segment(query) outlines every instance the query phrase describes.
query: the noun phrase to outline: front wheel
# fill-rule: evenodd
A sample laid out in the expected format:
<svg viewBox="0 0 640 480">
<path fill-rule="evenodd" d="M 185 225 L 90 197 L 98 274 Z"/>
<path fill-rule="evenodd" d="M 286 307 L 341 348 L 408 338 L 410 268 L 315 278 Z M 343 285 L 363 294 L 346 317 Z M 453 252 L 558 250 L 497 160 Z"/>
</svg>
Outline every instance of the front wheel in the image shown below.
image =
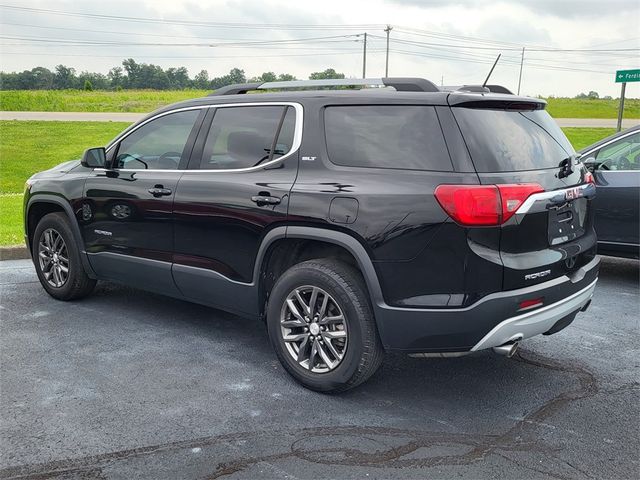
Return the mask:
<svg viewBox="0 0 640 480">
<path fill-rule="evenodd" d="M 379 368 L 384 352 L 377 331 L 366 288 L 359 272 L 348 264 L 334 260 L 317 259 L 304 262 L 290 268 L 278 279 L 270 294 L 267 310 L 267 320 L 270 340 L 284 368 L 300 383 L 309 389 L 326 392 L 333 391 L 343 391 L 356 386 L 368 379 Z"/>
<path fill-rule="evenodd" d="M 37 225 L 33 237 L 32 252 L 36 272 L 42 285 L 49 295 L 60 300 L 72 300 L 81 298 L 89 294 L 95 286 L 96 281 L 88 277 L 81 262 L 80 253 L 75 242 L 67 217 L 60 213 L 51 213 L 44 216 Z"/>
</svg>

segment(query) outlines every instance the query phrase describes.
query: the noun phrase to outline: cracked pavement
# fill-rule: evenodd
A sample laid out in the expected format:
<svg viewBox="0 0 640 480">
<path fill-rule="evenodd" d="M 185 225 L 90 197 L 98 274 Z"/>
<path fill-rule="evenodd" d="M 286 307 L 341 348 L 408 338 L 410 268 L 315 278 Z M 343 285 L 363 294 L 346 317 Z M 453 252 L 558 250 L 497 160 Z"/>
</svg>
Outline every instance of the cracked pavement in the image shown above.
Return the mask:
<svg viewBox="0 0 640 480">
<path fill-rule="evenodd" d="M 487 352 L 451 359 L 418 359 L 388 354 L 380 371 L 365 384 L 342 395 L 324 395 L 302 389 L 284 372 L 271 350 L 263 324 L 196 305 L 108 283 L 100 283 L 93 296 L 77 303 L 62 303 L 49 298 L 40 286 L 29 261 L 0 261 L 0 478 L 305 478 L 630 478 L 640 478 L 640 392 L 638 342 L 640 335 L 639 261 L 603 257 L 600 280 L 590 309 L 557 335 L 526 340 L 515 358 L 509 359 Z"/>
</svg>

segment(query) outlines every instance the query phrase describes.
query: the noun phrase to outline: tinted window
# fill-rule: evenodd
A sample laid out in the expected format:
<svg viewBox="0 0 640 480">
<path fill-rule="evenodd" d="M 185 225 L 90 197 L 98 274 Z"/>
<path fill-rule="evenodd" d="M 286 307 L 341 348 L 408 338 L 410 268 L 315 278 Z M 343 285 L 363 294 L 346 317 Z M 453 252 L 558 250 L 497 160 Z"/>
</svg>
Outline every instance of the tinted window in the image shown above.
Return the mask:
<svg viewBox="0 0 640 480">
<path fill-rule="evenodd" d="M 257 106 L 253 107 L 225 107 L 217 110 L 207 137 L 200 166 L 201 169 L 232 169 L 252 167 L 269 161 L 274 158 L 287 154 L 293 146 L 295 123 L 295 111 L 294 107 L 278 106 Z M 274 143 L 277 134 L 279 139 Z"/>
<path fill-rule="evenodd" d="M 115 167 L 122 169 L 177 169 L 183 157 L 185 146 L 194 124 L 200 112 L 199 110 L 191 110 L 163 116 L 150 122 L 139 128 L 122 140 L 120 143 L 115 161 Z"/>
<path fill-rule="evenodd" d="M 570 156 L 575 155 L 575 151 L 553 119 L 544 110 L 530 111 L 513 111 L 465 108 L 457 107 L 452 109 L 460 127 L 477 172 L 496 172 L 534 170 L 558 167 L 560 162 Z"/>
<path fill-rule="evenodd" d="M 452 165 L 435 111 L 434 107 L 424 106 L 333 106 L 325 108 L 325 132 L 329 159 L 335 164 L 348 166 L 405 169 L 451 171 Z"/>
<path fill-rule="evenodd" d="M 596 164 L 597 168 L 605 170 L 640 170 L 640 133 L 636 133 L 628 136 L 601 148 L 597 154 L 596 159 Z"/>
</svg>

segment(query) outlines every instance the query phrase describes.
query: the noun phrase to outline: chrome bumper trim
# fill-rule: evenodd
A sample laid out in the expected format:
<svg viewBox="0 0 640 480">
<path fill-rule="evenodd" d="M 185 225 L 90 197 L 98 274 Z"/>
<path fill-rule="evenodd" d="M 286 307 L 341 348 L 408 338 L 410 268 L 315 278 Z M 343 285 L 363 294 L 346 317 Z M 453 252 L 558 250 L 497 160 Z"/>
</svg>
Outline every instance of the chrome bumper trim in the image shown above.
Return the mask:
<svg viewBox="0 0 640 480">
<path fill-rule="evenodd" d="M 555 303 L 505 320 L 496 326 L 473 347 L 471 351 L 481 350 L 502 345 L 506 343 L 527 338 L 544 333 L 550 330 L 557 321 L 570 314 L 582 308 L 592 296 L 597 282 L 597 278 L 591 284 L 568 297 Z"/>
</svg>

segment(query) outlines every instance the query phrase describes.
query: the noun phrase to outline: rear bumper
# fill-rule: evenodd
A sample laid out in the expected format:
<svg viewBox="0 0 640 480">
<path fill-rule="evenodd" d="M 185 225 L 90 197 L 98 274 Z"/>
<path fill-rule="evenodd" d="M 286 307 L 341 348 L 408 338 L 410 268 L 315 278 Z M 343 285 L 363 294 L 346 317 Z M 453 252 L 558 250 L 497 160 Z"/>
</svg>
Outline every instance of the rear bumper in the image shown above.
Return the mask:
<svg viewBox="0 0 640 480">
<path fill-rule="evenodd" d="M 502 345 L 506 343 L 517 341 L 548 332 L 552 329 L 557 322 L 583 309 L 592 297 L 597 282 L 597 278 L 589 285 L 559 302 L 504 320 L 483 337 L 471 350 L 475 351 Z"/>
<path fill-rule="evenodd" d="M 380 303 L 374 306 L 380 336 L 386 349 L 411 353 L 460 352 L 473 351 L 500 345 L 511 341 L 549 332 L 559 321 L 573 316 L 586 305 L 593 293 L 598 276 L 600 259 L 596 256 L 592 261 L 569 275 L 564 275 L 543 283 L 515 290 L 500 292 L 488 295 L 472 305 L 464 308 L 419 309 L 394 307 Z M 542 307 L 523 312 L 519 306 L 522 301 L 541 297 L 545 298 Z"/>
</svg>

